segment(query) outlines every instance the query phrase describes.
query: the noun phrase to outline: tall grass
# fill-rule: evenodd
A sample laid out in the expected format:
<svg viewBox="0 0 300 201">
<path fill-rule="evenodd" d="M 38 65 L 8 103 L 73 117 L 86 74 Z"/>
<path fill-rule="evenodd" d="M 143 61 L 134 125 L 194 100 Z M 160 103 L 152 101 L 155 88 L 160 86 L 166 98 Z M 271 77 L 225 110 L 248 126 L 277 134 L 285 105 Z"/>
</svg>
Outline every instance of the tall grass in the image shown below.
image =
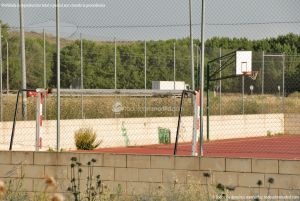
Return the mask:
<svg viewBox="0 0 300 201">
<path fill-rule="evenodd" d="M 144 97 L 114 96 L 83 96 L 83 114 L 84 118 L 111 118 L 118 117 L 122 118 L 145 117 L 145 101 L 147 108 L 146 117 L 158 117 L 177 116 L 178 114 L 180 103 L 180 98 L 168 97 L 146 97 L 146 101 Z M 300 100 L 299 96 L 292 95 L 283 99 L 281 97 L 270 95 L 244 95 L 244 114 L 253 114 L 286 113 L 296 113 L 300 111 Z M 210 95 L 210 115 L 234 115 L 243 114 L 243 100 L 241 94 L 227 94 L 223 93 L 220 101 L 219 96 Z M 61 119 L 79 119 L 82 117 L 81 110 L 81 96 L 61 96 Z M 4 121 L 11 121 L 13 118 L 16 100 L 16 95 L 4 96 L 3 102 L 4 104 Z M 46 105 L 46 119 L 56 119 L 56 97 L 51 95 L 47 98 Z M 35 98 L 28 98 L 28 107 L 27 105 L 28 120 L 34 120 L 36 107 Z M 192 115 L 192 106 L 190 98 L 184 98 L 183 115 Z M 113 107 L 116 102 L 121 103 L 123 111 L 117 115 L 113 111 Z M 17 119 L 22 120 L 21 109 L 21 98 L 18 107 Z M 204 115 L 206 112 L 206 97 L 204 100 Z"/>
</svg>

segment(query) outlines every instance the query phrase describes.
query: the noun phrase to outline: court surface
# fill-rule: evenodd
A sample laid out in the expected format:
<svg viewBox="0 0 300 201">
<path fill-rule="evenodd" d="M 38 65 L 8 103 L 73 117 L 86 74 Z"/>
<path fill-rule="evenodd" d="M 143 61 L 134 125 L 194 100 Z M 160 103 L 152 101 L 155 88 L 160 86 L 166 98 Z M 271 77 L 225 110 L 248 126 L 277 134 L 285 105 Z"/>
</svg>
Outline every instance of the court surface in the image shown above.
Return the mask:
<svg viewBox="0 0 300 201">
<path fill-rule="evenodd" d="M 216 157 L 227 157 L 266 158 L 287 159 L 300 160 L 300 135 L 278 135 L 280 136 L 264 137 L 258 137 L 246 138 L 234 139 L 220 140 L 205 142 L 203 147 L 203 156 Z M 102 148 L 94 150 L 92 152 L 107 153 L 132 154 L 143 154 L 166 155 L 173 155 L 174 144 L 160 144 L 158 145 L 132 146 L 128 147 L 106 148 Z M 191 155 L 191 143 L 182 143 L 178 145 L 176 156 L 177 155 Z"/>
</svg>

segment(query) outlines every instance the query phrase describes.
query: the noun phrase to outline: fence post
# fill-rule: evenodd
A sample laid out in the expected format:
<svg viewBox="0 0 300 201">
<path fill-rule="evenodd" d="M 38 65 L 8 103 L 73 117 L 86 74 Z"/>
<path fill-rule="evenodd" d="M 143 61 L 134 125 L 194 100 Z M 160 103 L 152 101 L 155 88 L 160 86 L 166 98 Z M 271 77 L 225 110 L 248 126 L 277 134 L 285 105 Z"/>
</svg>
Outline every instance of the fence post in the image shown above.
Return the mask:
<svg viewBox="0 0 300 201">
<path fill-rule="evenodd" d="M 145 92 L 147 88 L 147 48 L 146 39 L 144 42 L 144 82 Z M 145 94 L 144 101 L 144 117 L 147 117 L 147 99 Z"/>
<path fill-rule="evenodd" d="M 285 113 L 285 55 L 283 52 L 282 57 L 282 69 L 283 73 L 282 77 L 283 75 L 282 82 L 282 105 L 283 103 L 282 109 L 283 111 L 281 112 Z"/>
<path fill-rule="evenodd" d="M 219 74 L 219 79 L 220 77 L 219 84 L 219 115 L 223 114 L 222 113 L 222 104 L 221 106 L 222 102 L 221 100 L 222 96 L 222 81 L 221 76 L 222 78 L 222 71 L 220 70 Z M 219 48 L 219 57 L 221 58 L 222 57 L 222 48 Z M 220 59 L 219 64 L 220 68 L 221 69 L 222 63 L 222 59 L 221 59 Z"/>
<path fill-rule="evenodd" d="M 46 61 L 46 40 L 45 31 L 43 28 L 43 57 L 44 73 L 44 89 L 48 88 L 47 87 L 47 76 Z M 44 118 L 47 119 L 47 99 L 45 95 L 44 98 Z"/>
<path fill-rule="evenodd" d="M 203 123 L 204 123 L 203 117 L 204 109 L 204 67 L 204 59 L 205 47 L 204 36 L 205 12 L 205 0 L 202 0 L 201 21 L 201 59 L 200 74 L 200 78 L 201 82 L 200 87 L 201 85 L 200 92 L 200 135 L 199 139 L 200 143 L 199 150 L 200 156 L 203 156 L 203 137 L 204 127 Z"/>
<path fill-rule="evenodd" d="M 83 83 L 83 47 L 82 34 L 80 34 L 80 76 L 81 74 L 80 81 L 80 88 L 82 89 L 84 88 Z M 84 112 L 83 97 L 83 93 L 81 93 L 81 119 L 84 119 L 84 114 L 83 110 Z"/>
<path fill-rule="evenodd" d="M 42 99 L 43 93 L 43 92 L 38 91 L 38 88 L 36 94 L 37 95 L 36 104 L 36 136 L 35 151 L 39 151 L 40 148 L 42 148 L 42 139 L 41 135 L 42 119 L 42 113 L 43 109 L 42 105 L 43 97 Z"/>
<path fill-rule="evenodd" d="M 23 14 L 23 0 L 19 0 L 19 5 L 20 23 L 20 38 L 21 58 L 22 84 L 22 89 L 26 89 L 27 88 L 26 71 L 26 65 L 25 46 L 25 35 L 24 31 Z M 27 100 L 26 93 L 24 90 L 22 93 L 22 109 L 23 119 L 27 120 Z"/>
<path fill-rule="evenodd" d="M 59 30 L 60 24 L 59 26 L 60 21 L 59 16 L 60 18 L 59 11 L 59 0 L 56 0 L 56 40 L 57 58 L 57 137 L 57 144 L 56 148 L 58 152 L 60 148 L 60 106 L 61 108 L 60 101 L 60 28 Z"/>
<path fill-rule="evenodd" d="M 2 123 L 3 119 L 3 95 L 2 97 L 3 92 L 2 89 L 3 91 L 2 80 L 2 25 L 0 22 L 0 100 L 1 98 L 0 103 L 0 120 Z"/>
<path fill-rule="evenodd" d="M 265 55 L 263 50 L 262 52 L 262 84 L 261 82 L 262 88 L 262 95 L 264 95 L 264 70 L 265 72 L 264 66 L 265 68 L 264 63 L 264 59 Z"/>
</svg>

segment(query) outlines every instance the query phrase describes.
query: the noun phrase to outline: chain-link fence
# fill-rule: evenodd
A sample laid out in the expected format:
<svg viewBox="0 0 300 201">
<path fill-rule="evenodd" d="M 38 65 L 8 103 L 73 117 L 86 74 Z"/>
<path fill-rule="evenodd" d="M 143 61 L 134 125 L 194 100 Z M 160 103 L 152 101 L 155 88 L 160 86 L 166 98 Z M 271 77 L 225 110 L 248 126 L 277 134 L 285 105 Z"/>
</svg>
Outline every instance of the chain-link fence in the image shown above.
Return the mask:
<svg viewBox="0 0 300 201">
<path fill-rule="evenodd" d="M 280 157 L 286 154 L 291 158 L 295 158 L 299 154 L 299 150 L 297 150 L 298 136 L 292 134 L 296 134 L 300 131 L 297 125 L 297 114 L 299 114 L 299 103 L 298 92 L 299 88 L 295 87 L 297 79 L 290 77 L 299 67 L 299 55 L 288 55 L 276 53 L 267 53 L 260 51 L 253 51 L 253 61 L 252 71 L 259 72 L 255 80 L 247 76 L 240 76 L 227 79 L 212 79 L 209 86 L 209 114 L 208 129 L 206 128 L 206 138 L 210 140 L 205 150 L 207 155 L 247 156 Z M 211 65 L 209 70 L 211 75 L 214 70 L 222 67 L 222 63 L 226 63 L 228 61 L 219 59 Z M 236 68 L 235 63 L 216 75 L 219 78 L 226 77 L 226 73 Z M 217 49 L 219 50 L 209 50 L 215 53 L 215 58 L 219 58 L 232 50 Z M 297 143 L 290 146 L 291 143 Z"/>
<path fill-rule="evenodd" d="M 61 86 L 62 90 L 61 96 L 60 149 L 75 149 L 75 132 L 81 128 L 93 128 L 96 132 L 101 148 L 135 146 L 165 143 L 174 143 L 177 129 L 181 94 L 174 91 L 199 88 L 200 57 L 201 13 L 202 4 L 201 0 L 192 0 L 191 8 L 189 1 L 170 0 L 166 1 L 81 1 L 61 0 L 60 17 L 61 42 L 60 65 Z M 209 130 L 207 129 L 206 106 L 204 108 L 204 136 L 206 140 L 204 144 L 204 154 L 240 153 L 244 145 L 226 146 L 212 143 L 229 143 L 231 139 L 262 139 L 266 137 L 270 140 L 299 133 L 298 121 L 299 107 L 299 75 L 300 70 L 299 41 L 299 20 L 298 12 L 299 2 L 293 0 L 283 1 L 278 0 L 266 1 L 206 1 L 205 8 L 205 63 L 239 49 L 252 50 L 252 69 L 259 73 L 255 80 L 243 76 L 227 79 L 211 81 L 209 87 Z M 50 0 L 38 4 L 32 0 L 23 0 L 24 22 L 26 45 L 27 88 L 57 88 L 56 44 L 56 1 Z M 2 24 L 2 77 L 3 83 L 1 115 L 1 149 L 7 149 L 9 144 L 16 101 L 16 91 L 21 87 L 22 79 L 20 53 L 19 1 L 1 0 L 0 17 Z M 18 109 L 14 144 L 16 149 L 34 149 L 36 117 L 36 97 L 27 97 L 27 118 L 22 117 L 21 104 Z M 43 150 L 55 149 L 57 141 L 56 124 L 57 115 L 56 92 L 45 97 L 43 107 Z M 189 97 L 184 99 L 183 116 L 179 133 L 181 137 L 180 143 L 187 143 L 191 141 L 193 133 L 193 102 Z M 261 143 L 257 143 L 250 149 L 245 149 L 246 154 L 255 150 L 272 150 Z M 219 73 L 216 77 L 236 72 L 233 65 Z M 190 36 L 194 39 L 193 71 L 191 65 L 191 45 Z M 219 68 L 225 61 L 220 59 L 215 62 L 211 68 Z M 156 94 L 150 90 L 170 90 L 169 94 Z M 189 8 L 192 15 L 192 35 L 190 35 Z M 122 91 L 126 89 L 141 92 L 136 94 Z M 67 88 L 74 90 L 64 94 Z M 86 89 L 84 93 L 79 93 L 80 89 Z M 115 93 L 107 93 L 111 88 Z M 208 70 L 204 69 L 205 76 Z M 149 91 L 143 94 L 142 90 Z"/>
</svg>

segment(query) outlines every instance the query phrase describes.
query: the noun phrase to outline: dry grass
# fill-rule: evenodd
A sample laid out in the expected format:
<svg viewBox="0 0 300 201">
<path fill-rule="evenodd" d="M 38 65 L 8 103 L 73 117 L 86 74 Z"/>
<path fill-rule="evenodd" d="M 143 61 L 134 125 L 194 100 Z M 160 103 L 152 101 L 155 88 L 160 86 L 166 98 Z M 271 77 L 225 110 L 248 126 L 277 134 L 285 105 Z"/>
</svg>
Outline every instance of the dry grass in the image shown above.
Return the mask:
<svg viewBox="0 0 300 201">
<path fill-rule="evenodd" d="M 144 105 L 145 101 L 144 97 L 132 97 L 92 96 L 83 96 L 83 106 L 84 118 L 111 118 L 118 117 L 123 118 L 144 117 L 145 113 Z M 300 98 L 297 96 L 286 97 L 284 100 L 280 97 L 268 95 L 264 96 L 259 95 L 246 95 L 244 99 L 244 108 L 245 114 L 257 114 L 280 113 L 299 113 L 300 109 Z M 180 98 L 166 97 L 148 97 L 146 100 L 148 117 L 154 117 L 177 116 L 180 102 Z M 66 96 L 61 98 L 61 119 L 81 119 L 81 96 Z M 242 96 L 239 94 L 223 94 L 221 101 L 221 115 L 231 115 L 242 114 Z M 16 99 L 16 95 L 4 96 L 3 102 L 4 104 L 4 120 L 9 121 L 13 120 L 14 111 Z M 56 119 L 56 97 L 50 95 L 47 99 L 47 115 L 46 119 Z M 210 101 L 210 115 L 220 115 L 220 101 L 218 96 L 211 96 Z M 34 98 L 28 98 L 28 120 L 32 120 L 35 119 L 35 111 L 36 107 Z M 189 98 L 184 100 L 183 115 L 192 115 L 192 108 L 191 99 Z M 115 102 L 120 102 L 122 106 L 123 110 L 120 114 L 114 114 L 113 109 Z M 21 99 L 20 99 L 18 114 L 18 120 L 21 120 Z M 206 111 L 206 107 L 205 105 L 204 114 Z M 204 104 L 206 105 L 206 98 Z"/>
</svg>

